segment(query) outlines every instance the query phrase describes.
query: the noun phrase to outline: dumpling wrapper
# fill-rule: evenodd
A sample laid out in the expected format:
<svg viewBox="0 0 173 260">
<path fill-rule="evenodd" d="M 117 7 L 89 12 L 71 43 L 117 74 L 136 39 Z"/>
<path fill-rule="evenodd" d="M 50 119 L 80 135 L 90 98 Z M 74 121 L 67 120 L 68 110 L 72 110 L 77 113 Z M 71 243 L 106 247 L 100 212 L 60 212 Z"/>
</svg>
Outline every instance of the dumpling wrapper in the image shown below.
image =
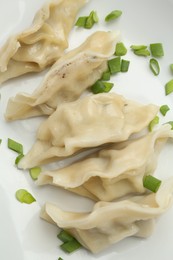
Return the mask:
<svg viewBox="0 0 173 260">
<path fill-rule="evenodd" d="M 106 93 L 94 95 L 86 96 L 76 101 L 68 103 L 61 104 L 53 114 L 40 125 L 37 134 L 37 140 L 31 149 L 21 160 L 18 165 L 19 167 L 24 169 L 29 168 L 54 161 L 60 160 L 88 148 L 100 146 L 104 144 L 124 141 L 128 139 L 131 134 L 136 133 L 144 129 L 155 116 L 158 111 L 158 107 L 152 104 L 144 105 L 130 100 L 126 100 L 123 96 L 112 93 Z"/>
<path fill-rule="evenodd" d="M 66 54 L 55 63 L 46 75 L 41 84 L 32 94 L 20 93 L 13 98 L 10 99 L 7 106 L 5 116 L 6 120 L 14 120 L 43 115 L 51 115 L 61 103 L 73 101 L 79 98 L 83 92 L 97 81 L 101 77 L 103 72 L 107 70 L 107 59 L 112 56 L 115 50 L 115 46 L 117 39 L 117 35 L 112 32 L 97 31 L 87 38 L 82 45 Z"/>
<path fill-rule="evenodd" d="M 161 149 L 169 137 L 173 137 L 173 132 L 170 125 L 164 125 L 158 130 L 150 133 L 138 139 L 134 139 L 120 144 L 115 144 L 90 155 L 89 158 L 84 159 L 71 165 L 58 170 L 41 172 L 38 178 L 37 183 L 38 185 L 51 184 L 61 187 L 86 197 L 96 200 L 110 201 L 121 197 L 128 194 L 143 193 L 147 190 L 143 186 L 143 179 L 146 174 L 153 174 L 156 168 L 158 155 Z"/>
<path fill-rule="evenodd" d="M 130 196 L 129 198 L 120 200 L 115 202 L 105 202 L 101 201 L 95 204 L 91 212 L 70 212 L 62 210 L 52 203 L 46 203 L 41 212 L 41 217 L 49 222 L 54 223 L 59 227 L 69 232 L 86 248 L 95 253 L 102 251 L 111 245 L 127 237 L 133 236 L 142 237 L 149 237 L 152 233 L 156 218 L 157 218 L 172 206 L 173 198 L 172 194 L 173 190 L 173 177 L 163 182 L 162 183 L 157 193 L 153 193 L 137 196 Z"/>
<path fill-rule="evenodd" d="M 53 64 L 57 59 L 61 57 L 65 50 L 68 46 L 67 38 L 71 29 L 74 24 L 76 16 L 78 12 L 85 4 L 87 0 L 52 0 L 44 5 L 36 14 L 33 20 L 32 26 L 16 36 L 11 36 L 2 47 L 0 50 L 0 84 L 7 80 L 24 74 L 30 72 L 37 72 L 42 70 L 46 67 Z"/>
</svg>

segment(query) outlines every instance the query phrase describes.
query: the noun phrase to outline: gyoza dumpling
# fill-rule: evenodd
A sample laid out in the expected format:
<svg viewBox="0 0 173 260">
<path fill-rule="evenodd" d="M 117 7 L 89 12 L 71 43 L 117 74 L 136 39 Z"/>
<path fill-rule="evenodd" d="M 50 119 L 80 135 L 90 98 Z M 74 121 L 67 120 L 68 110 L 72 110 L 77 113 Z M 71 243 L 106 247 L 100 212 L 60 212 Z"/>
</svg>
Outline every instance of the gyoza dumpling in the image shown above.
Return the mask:
<svg viewBox="0 0 173 260">
<path fill-rule="evenodd" d="M 32 94 L 19 93 L 15 97 L 10 99 L 8 103 L 5 116 L 7 120 L 12 120 L 24 118 L 41 115 L 50 115 L 62 102 L 66 102 L 76 100 L 86 89 L 92 85 L 101 77 L 103 72 L 107 69 L 107 61 L 110 56 L 112 56 L 115 50 L 116 34 L 110 32 L 98 31 L 90 36 L 82 45 L 66 54 L 54 64 L 43 80 L 39 88 L 35 90 Z"/>
<path fill-rule="evenodd" d="M 70 31 L 74 23 L 77 14 L 80 9 L 86 2 L 86 0 L 53 0 L 44 5 L 36 14 L 33 21 L 31 27 L 19 34 L 15 36 L 10 37 L 1 49 L 0 52 L 0 83 L 1 83 L 7 80 L 29 72 L 35 72 L 43 70 L 47 66 L 52 64 L 63 54 L 64 50 L 68 47 L 68 43 L 67 38 Z"/>
<path fill-rule="evenodd" d="M 42 172 L 38 178 L 37 184 L 41 185 L 46 184 L 51 184 L 59 186 L 95 200 L 110 201 L 131 193 L 144 193 L 145 189 L 143 186 L 143 177 L 147 174 L 153 174 L 157 164 L 157 157 L 163 145 L 169 137 L 173 137 L 173 132 L 170 125 L 164 125 L 158 130 L 150 133 L 138 139 L 134 139 L 120 144 L 115 144 L 90 155 L 90 157 L 82 160 L 67 167 L 58 170 Z"/>
<path fill-rule="evenodd" d="M 152 233 L 156 218 L 166 211 L 172 205 L 173 199 L 172 195 L 173 189 L 173 179 L 169 179 L 162 183 L 157 193 L 153 193 L 137 196 L 132 196 L 126 199 L 114 202 L 100 202 L 96 203 L 92 211 L 87 213 L 85 212 L 70 212 L 61 210 L 56 206 L 50 203 L 46 203 L 41 213 L 41 217 L 49 222 L 53 222 L 59 227 L 69 232 L 86 248 L 94 253 L 98 253 L 113 244 L 129 236 L 148 237 Z"/>
<path fill-rule="evenodd" d="M 30 168 L 34 166 L 43 164 L 70 156 L 86 148 L 95 147 L 108 143 L 118 142 L 127 140 L 131 134 L 138 132 L 145 128 L 158 112 L 158 107 L 152 104 L 144 105 L 130 100 L 126 100 L 123 96 L 118 95 L 114 93 L 107 93 L 105 94 L 101 94 L 86 96 L 73 102 L 61 104 L 51 116 L 40 125 L 37 134 L 37 140 L 27 155 L 25 155 L 19 163 L 19 167 L 24 168 Z"/>
</svg>

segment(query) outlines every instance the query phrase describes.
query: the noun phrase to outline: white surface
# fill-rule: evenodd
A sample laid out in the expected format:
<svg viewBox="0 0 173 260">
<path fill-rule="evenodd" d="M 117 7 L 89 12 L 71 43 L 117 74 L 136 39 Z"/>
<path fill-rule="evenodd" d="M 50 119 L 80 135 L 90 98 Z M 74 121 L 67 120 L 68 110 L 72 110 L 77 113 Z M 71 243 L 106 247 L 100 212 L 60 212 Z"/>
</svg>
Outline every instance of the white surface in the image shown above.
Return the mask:
<svg viewBox="0 0 173 260">
<path fill-rule="evenodd" d="M 7 138 L 9 137 L 21 142 L 24 146 L 26 153 L 34 141 L 35 131 L 39 123 L 39 119 L 32 119 L 10 123 L 6 123 L 3 118 L 3 114 L 9 97 L 20 91 L 32 92 L 33 89 L 37 87 L 45 72 L 38 75 L 24 76 L 18 79 L 9 81 L 2 86 L 0 90 L 1 95 L 0 106 L 0 137 L 3 141 L 0 147 L 0 203 L 1 207 L 0 220 L 0 260 L 56 260 L 61 256 L 64 260 L 69 259 L 73 260 L 77 259 L 90 260 L 96 259 L 101 260 L 105 259 L 110 260 L 142 260 L 146 259 L 169 260 L 173 260 L 173 207 L 158 220 L 155 231 L 151 237 L 147 239 L 128 238 L 111 247 L 102 253 L 95 256 L 82 249 L 71 255 L 67 255 L 60 251 L 58 247 L 60 243 L 56 237 L 58 228 L 39 219 L 39 214 L 40 208 L 46 200 L 54 202 L 59 206 L 66 210 L 86 210 L 91 208 L 92 204 L 89 200 L 81 198 L 70 193 L 51 187 L 47 187 L 37 188 L 29 177 L 27 172 L 17 170 L 14 165 L 16 154 L 7 148 Z M 155 77 L 148 68 L 148 58 L 141 57 L 137 57 L 129 50 L 125 58 L 131 60 L 129 72 L 116 75 L 112 79 L 115 83 L 114 91 L 123 94 L 128 98 L 132 98 L 145 103 L 151 102 L 159 105 L 168 104 L 171 109 L 164 119 L 161 115 L 162 122 L 166 122 L 173 119 L 173 94 L 166 97 L 164 93 L 164 84 L 173 77 L 169 69 L 169 64 L 173 62 L 173 39 L 172 35 L 173 15 L 173 0 L 165 0 L 91 0 L 79 15 L 88 15 L 91 10 L 96 10 L 100 18 L 100 22 L 90 30 L 75 28 L 70 35 L 69 42 L 70 48 L 77 46 L 84 40 L 87 35 L 96 30 L 120 30 L 122 35 L 122 40 L 128 48 L 132 44 L 148 44 L 156 42 L 162 42 L 165 50 L 165 56 L 159 60 L 161 68 L 161 72 L 159 77 Z M 44 0 L 0 0 L 0 44 L 2 44 L 9 35 L 16 33 L 29 26 L 36 11 L 43 4 Z M 173 175 L 172 167 L 173 147 L 170 142 L 161 154 L 156 174 L 161 178 L 164 178 Z M 36 198 L 37 202 L 30 205 L 25 205 L 18 202 L 15 198 L 15 191 L 20 188 L 25 188 L 33 194 Z M 123 11 L 123 15 L 116 21 L 106 24 L 103 19 L 108 13 L 115 9 L 119 9 Z"/>
</svg>

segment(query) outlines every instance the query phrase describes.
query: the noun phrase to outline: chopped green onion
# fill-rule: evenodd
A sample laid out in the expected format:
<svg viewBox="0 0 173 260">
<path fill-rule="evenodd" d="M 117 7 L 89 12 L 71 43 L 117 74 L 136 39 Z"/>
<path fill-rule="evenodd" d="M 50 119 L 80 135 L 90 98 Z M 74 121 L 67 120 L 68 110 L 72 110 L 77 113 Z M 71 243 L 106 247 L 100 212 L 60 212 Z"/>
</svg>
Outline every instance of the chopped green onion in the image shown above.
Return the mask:
<svg viewBox="0 0 173 260">
<path fill-rule="evenodd" d="M 68 253 L 71 253 L 75 251 L 80 248 L 81 248 L 81 244 L 75 239 L 71 240 L 73 241 L 66 242 L 61 245 L 60 246 L 62 250 Z"/>
<path fill-rule="evenodd" d="M 150 56 L 150 54 L 149 50 L 148 50 L 146 45 L 131 45 L 130 48 L 135 52 L 133 53 L 139 56 Z"/>
<path fill-rule="evenodd" d="M 157 115 L 149 124 L 148 128 L 150 132 L 152 131 L 155 125 L 159 123 L 159 118 Z"/>
<path fill-rule="evenodd" d="M 96 82 L 91 88 L 91 90 L 94 94 L 103 93 L 108 93 L 112 88 L 114 84 L 109 82 L 104 82 L 99 80 L 97 81 Z"/>
<path fill-rule="evenodd" d="M 114 84 L 115 83 L 107 82 L 103 82 L 104 88 L 104 92 L 107 93 L 113 88 Z"/>
<path fill-rule="evenodd" d="M 68 242 L 74 240 L 74 237 L 66 231 L 65 230 L 61 230 L 59 234 L 56 236 L 63 242 Z"/>
<path fill-rule="evenodd" d="M 63 258 L 59 257 L 58 260 L 63 260 Z"/>
<path fill-rule="evenodd" d="M 151 175 L 148 175 L 144 177 L 143 182 L 143 186 L 151 191 L 155 193 L 157 192 L 161 184 L 161 180 L 160 180 L 156 178 Z"/>
<path fill-rule="evenodd" d="M 115 57 L 117 58 L 114 58 L 108 61 L 108 65 L 110 73 L 113 74 L 114 74 L 121 71 L 121 58 L 119 57 Z"/>
<path fill-rule="evenodd" d="M 121 66 L 121 72 L 127 72 L 129 68 L 130 62 L 130 61 L 122 59 Z"/>
<path fill-rule="evenodd" d="M 145 45 L 131 45 L 130 48 L 135 51 L 138 50 L 147 49 L 147 46 Z"/>
<path fill-rule="evenodd" d="M 172 73 L 173 71 L 173 64 L 170 64 L 170 69 Z"/>
<path fill-rule="evenodd" d="M 41 168 L 39 167 L 34 167 L 30 169 L 29 170 L 30 175 L 33 180 L 37 180 L 39 175 L 41 171 Z"/>
<path fill-rule="evenodd" d="M 8 148 L 14 151 L 15 151 L 20 154 L 23 154 L 23 148 L 22 144 L 19 143 L 9 138 L 8 139 Z"/>
<path fill-rule="evenodd" d="M 160 111 L 163 116 L 167 115 L 165 114 L 171 109 L 167 106 L 169 105 L 163 105 L 160 107 Z"/>
<path fill-rule="evenodd" d="M 173 130 L 173 121 L 169 121 L 165 124 L 170 124 L 171 126 L 171 130 Z"/>
<path fill-rule="evenodd" d="M 97 23 L 99 22 L 99 19 L 96 11 L 92 11 L 91 14 L 94 22 Z"/>
<path fill-rule="evenodd" d="M 148 49 L 140 49 L 138 50 L 134 50 L 134 54 L 140 56 L 150 56 L 150 53 Z"/>
<path fill-rule="evenodd" d="M 81 244 L 70 234 L 66 231 L 65 230 L 61 230 L 59 234 L 57 236 L 63 243 L 64 241 L 64 243 L 60 245 L 61 249 L 64 249 L 62 250 L 68 253 L 71 253 L 76 250 L 80 248 L 81 246 Z"/>
<path fill-rule="evenodd" d="M 105 21 L 108 22 L 112 20 L 116 19 L 122 15 L 122 11 L 120 10 L 115 10 L 111 12 L 105 17 Z"/>
<path fill-rule="evenodd" d="M 21 202 L 22 203 L 30 204 L 36 201 L 35 199 L 27 190 L 23 189 L 18 189 L 20 190 L 17 190 L 15 195 L 16 195 L 17 200 Z"/>
<path fill-rule="evenodd" d="M 84 17 L 79 17 L 75 24 L 75 26 L 81 27 L 85 28 L 86 21 L 88 17 L 86 16 L 82 16 Z"/>
<path fill-rule="evenodd" d="M 19 154 L 16 158 L 15 161 L 15 165 L 18 165 L 19 161 L 25 156 L 23 154 Z"/>
<path fill-rule="evenodd" d="M 91 11 L 89 15 L 90 16 L 86 16 L 80 17 L 78 18 L 75 24 L 76 26 L 81 27 L 88 29 L 92 28 L 95 23 L 98 23 L 99 20 L 96 12 L 95 11 Z"/>
<path fill-rule="evenodd" d="M 101 79 L 101 80 L 106 81 L 110 80 L 110 72 L 108 71 L 104 71 L 106 72 L 103 72 Z"/>
<path fill-rule="evenodd" d="M 160 67 L 158 61 L 156 59 L 152 58 L 151 60 L 150 58 L 150 62 L 149 65 L 150 63 L 150 68 L 153 73 L 155 76 L 159 75 L 160 71 Z"/>
<path fill-rule="evenodd" d="M 27 192 L 27 190 L 23 189 L 19 189 L 21 190 L 17 190 L 16 193 L 16 198 L 21 202 L 23 202 L 23 198 L 24 196 Z"/>
<path fill-rule="evenodd" d="M 123 43 L 122 42 L 118 42 L 116 45 L 115 51 L 115 55 L 118 56 L 123 56 L 127 53 L 127 49 Z"/>
<path fill-rule="evenodd" d="M 92 28 L 94 24 L 98 22 L 98 17 L 95 11 L 92 11 L 89 15 L 87 19 L 85 24 L 85 28 L 88 29 Z"/>
<path fill-rule="evenodd" d="M 165 94 L 168 95 L 173 92 L 173 79 L 171 80 L 170 81 L 166 83 L 165 88 Z"/>
<path fill-rule="evenodd" d="M 161 43 L 152 43 L 154 44 L 150 44 L 150 49 L 152 56 L 156 57 L 160 57 L 164 56 L 164 52 L 163 47 Z"/>
<path fill-rule="evenodd" d="M 0 145 L 2 143 L 2 139 L 0 139 Z"/>
</svg>

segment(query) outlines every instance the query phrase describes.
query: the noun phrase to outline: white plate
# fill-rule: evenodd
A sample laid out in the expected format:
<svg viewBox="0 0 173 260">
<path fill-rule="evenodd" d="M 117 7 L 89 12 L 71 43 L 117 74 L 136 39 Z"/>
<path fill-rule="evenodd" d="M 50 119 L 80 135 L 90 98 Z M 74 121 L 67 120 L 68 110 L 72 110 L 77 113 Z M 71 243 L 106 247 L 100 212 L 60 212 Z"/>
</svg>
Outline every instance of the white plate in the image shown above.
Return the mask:
<svg viewBox="0 0 173 260">
<path fill-rule="evenodd" d="M 26 152 L 34 141 L 35 131 L 39 123 L 39 119 L 33 119 L 18 121 L 11 123 L 5 123 L 3 116 L 8 98 L 15 95 L 15 93 L 23 91 L 30 92 L 37 87 L 45 72 L 38 75 L 24 76 L 18 79 L 9 81 L 3 85 L 0 91 L 1 95 L 0 108 L 0 137 L 3 141 L 0 147 L 0 200 L 1 204 L 0 223 L 0 260 L 56 260 L 61 256 L 64 260 L 69 259 L 73 260 L 78 259 L 89 260 L 97 259 L 101 260 L 105 259 L 112 260 L 142 260 L 146 259 L 169 260 L 173 260 L 173 208 L 163 215 L 157 222 L 156 228 L 152 236 L 146 239 L 128 238 L 111 247 L 102 253 L 95 256 L 83 249 L 78 251 L 71 255 L 64 254 L 58 247 L 60 243 L 56 237 L 57 233 L 57 227 L 40 220 L 39 215 L 40 208 L 45 201 L 49 200 L 66 210 L 87 210 L 91 208 L 92 204 L 89 200 L 81 198 L 72 194 L 56 188 L 50 187 L 37 188 L 29 177 L 27 172 L 17 170 L 14 165 L 15 154 L 7 148 L 7 138 L 9 137 L 21 142 L 24 146 Z M 114 91 L 122 94 L 128 97 L 146 103 L 151 102 L 159 105 L 168 104 L 171 109 L 164 119 L 163 116 L 161 122 L 166 122 L 173 119 L 173 95 L 165 96 L 164 91 L 164 84 L 173 77 L 169 69 L 169 64 L 173 62 L 173 38 L 172 34 L 173 16 L 173 0 L 147 0 L 143 1 L 135 0 L 91 0 L 80 13 L 80 15 L 87 15 L 92 10 L 96 10 L 101 21 L 91 30 L 77 29 L 75 28 L 72 32 L 69 40 L 70 48 L 77 46 L 93 31 L 102 29 L 107 30 L 121 31 L 123 41 L 128 48 L 132 44 L 148 44 L 156 42 L 162 42 L 165 50 L 165 56 L 160 59 L 161 72 L 159 76 L 155 77 L 151 72 L 148 66 L 148 58 L 141 57 L 137 57 L 129 50 L 126 58 L 131 61 L 129 72 L 116 75 L 113 79 L 115 83 Z M 2 44 L 9 35 L 16 33 L 29 26 L 36 11 L 43 4 L 43 0 L 0 0 L 0 44 Z M 168 144 L 161 154 L 156 174 L 161 178 L 165 178 L 172 175 L 172 167 L 173 149 L 172 144 Z M 37 198 L 37 202 L 30 205 L 23 205 L 16 200 L 14 195 L 16 190 L 20 188 L 26 188 Z M 123 11 L 123 15 L 116 21 L 106 24 L 103 19 L 107 13 L 115 9 L 119 9 Z"/>
</svg>

